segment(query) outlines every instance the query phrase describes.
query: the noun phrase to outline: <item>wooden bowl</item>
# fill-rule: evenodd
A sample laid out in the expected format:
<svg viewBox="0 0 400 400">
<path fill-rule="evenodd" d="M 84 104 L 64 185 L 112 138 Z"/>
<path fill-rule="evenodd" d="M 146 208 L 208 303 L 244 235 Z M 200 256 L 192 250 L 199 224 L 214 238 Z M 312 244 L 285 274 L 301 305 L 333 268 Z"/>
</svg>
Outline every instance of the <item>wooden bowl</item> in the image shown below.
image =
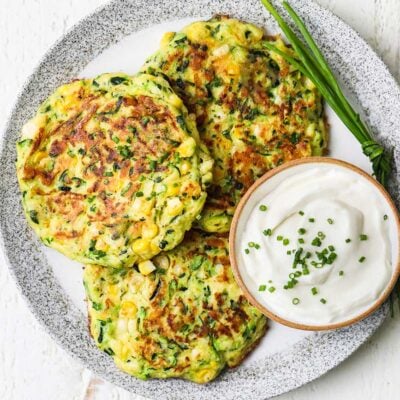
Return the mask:
<svg viewBox="0 0 400 400">
<path fill-rule="evenodd" d="M 239 203 L 234 215 L 229 235 L 230 259 L 236 281 L 241 288 L 249 302 L 261 311 L 265 315 L 271 319 L 284 325 L 294 328 L 304 330 L 318 331 L 336 329 L 353 324 L 365 318 L 379 308 L 389 296 L 400 276 L 400 224 L 398 211 L 388 192 L 384 188 L 384 187 L 371 176 L 359 168 L 349 163 L 336 159 L 324 157 L 310 157 L 289 162 L 268 172 L 256 181 L 249 189 Z M 351 170 L 360 175 L 376 187 L 385 199 L 393 214 L 396 227 L 397 237 L 397 254 L 393 255 L 394 262 L 392 275 L 390 280 L 385 288 L 375 302 L 366 310 L 356 316 L 340 322 L 321 325 L 309 325 L 296 322 L 286 319 L 276 314 L 260 303 L 247 287 L 241 275 L 236 253 L 236 239 L 238 226 L 244 207 L 257 189 L 272 177 L 288 169 L 292 169 L 304 164 L 317 164 L 320 163 L 337 165 Z"/>
</svg>

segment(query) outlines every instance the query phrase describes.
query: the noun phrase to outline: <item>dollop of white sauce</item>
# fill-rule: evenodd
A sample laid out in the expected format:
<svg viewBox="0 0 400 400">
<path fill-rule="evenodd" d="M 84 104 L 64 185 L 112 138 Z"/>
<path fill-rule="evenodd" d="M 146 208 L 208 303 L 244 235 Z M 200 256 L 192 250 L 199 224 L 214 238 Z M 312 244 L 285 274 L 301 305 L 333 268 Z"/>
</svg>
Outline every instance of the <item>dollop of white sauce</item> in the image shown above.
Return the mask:
<svg viewBox="0 0 400 400">
<path fill-rule="evenodd" d="M 316 326 L 346 321 L 358 315 L 373 305 L 385 289 L 393 273 L 390 227 L 393 214 L 382 193 L 364 177 L 349 169 L 331 164 L 312 164 L 307 168 L 303 168 L 297 173 L 286 176 L 282 173 L 275 175 L 273 187 L 268 187 L 268 181 L 261 185 L 249 199 L 242 214 L 247 210 L 247 217 L 236 237 L 235 245 L 240 273 L 246 285 L 257 301 L 279 317 L 297 323 Z M 333 253 L 330 263 L 322 266 L 317 254 L 325 249 L 326 257 Z M 306 271 L 301 264 L 292 265 L 298 248 L 302 248 L 300 259 L 304 259 Z M 292 288 L 283 288 L 292 280 L 288 275 L 300 271 L 302 275 L 295 277 L 296 282 Z M 313 240 L 318 237 L 322 240 L 320 246 L 313 245 Z M 309 252 L 309 258 L 303 258 Z M 279 175 L 283 175 L 279 182 Z"/>
</svg>

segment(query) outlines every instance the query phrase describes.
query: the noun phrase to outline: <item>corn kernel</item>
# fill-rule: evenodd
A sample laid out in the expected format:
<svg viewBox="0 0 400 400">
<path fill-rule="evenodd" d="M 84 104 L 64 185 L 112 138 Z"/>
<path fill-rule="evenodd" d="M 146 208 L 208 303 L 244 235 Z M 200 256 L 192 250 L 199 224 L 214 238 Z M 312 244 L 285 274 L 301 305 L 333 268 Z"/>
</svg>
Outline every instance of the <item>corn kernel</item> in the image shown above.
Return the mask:
<svg viewBox="0 0 400 400">
<path fill-rule="evenodd" d="M 157 235 L 159 230 L 157 225 L 153 223 L 149 222 L 149 223 L 143 226 L 142 229 L 142 237 L 145 239 L 151 239 L 153 238 Z"/>
<path fill-rule="evenodd" d="M 148 275 L 153 272 L 156 268 L 152 261 L 148 260 L 147 261 L 143 261 L 138 264 L 138 268 L 141 274 L 146 275 L 144 276 Z"/>
<path fill-rule="evenodd" d="M 191 164 L 187 161 L 186 160 L 182 162 L 180 167 L 180 171 L 182 175 L 186 175 L 190 170 Z"/>
<path fill-rule="evenodd" d="M 191 137 L 190 137 L 180 144 L 180 145 L 177 149 L 177 151 L 181 156 L 185 158 L 190 157 L 194 154 L 196 148 L 196 144 L 195 140 Z"/>
<path fill-rule="evenodd" d="M 177 197 L 175 197 L 168 200 L 167 203 L 166 211 L 169 215 L 174 216 L 178 215 L 183 209 L 183 205 L 179 198 Z"/>
<path fill-rule="evenodd" d="M 145 256 L 146 254 L 150 249 L 150 244 L 149 240 L 143 239 L 137 239 L 132 245 L 132 250 L 137 254 L 141 256 Z"/>
<path fill-rule="evenodd" d="M 129 301 L 126 301 L 122 303 L 120 310 L 120 316 L 124 318 L 128 318 L 131 319 L 136 318 L 137 308 L 137 307 L 133 302 Z"/>
</svg>

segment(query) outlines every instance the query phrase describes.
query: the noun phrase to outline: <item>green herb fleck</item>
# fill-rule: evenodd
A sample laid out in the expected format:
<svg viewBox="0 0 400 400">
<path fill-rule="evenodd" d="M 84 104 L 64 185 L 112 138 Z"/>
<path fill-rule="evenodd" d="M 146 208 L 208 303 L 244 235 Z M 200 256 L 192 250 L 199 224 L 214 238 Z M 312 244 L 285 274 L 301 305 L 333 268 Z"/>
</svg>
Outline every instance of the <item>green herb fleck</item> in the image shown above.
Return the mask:
<svg viewBox="0 0 400 400">
<path fill-rule="evenodd" d="M 334 222 L 334 220 L 330 218 L 329 219 L 328 217 L 327 222 L 332 225 Z"/>
<path fill-rule="evenodd" d="M 306 229 L 302 228 L 301 227 L 298 231 L 298 232 L 300 235 L 304 235 L 306 233 Z"/>
<path fill-rule="evenodd" d="M 260 285 L 258 291 L 262 292 L 266 290 L 267 286 L 266 288 L 266 285 Z"/>
<path fill-rule="evenodd" d="M 363 256 L 359 258 L 361 259 L 357 260 L 361 263 L 362 263 L 367 259 L 365 258 L 367 257 Z"/>
<path fill-rule="evenodd" d="M 351 241 L 350 237 L 349 239 L 348 237 L 345 241 L 346 243 L 350 243 Z"/>
<path fill-rule="evenodd" d="M 271 287 L 270 286 L 268 290 L 271 294 L 272 293 L 276 290 L 276 288 L 272 286 Z"/>
<path fill-rule="evenodd" d="M 322 304 L 326 304 L 327 302 L 327 300 L 323 298 L 321 298 L 320 301 Z"/>
<path fill-rule="evenodd" d="M 315 287 L 314 287 L 311 289 L 312 295 L 317 295 L 318 293 L 318 289 Z"/>
<path fill-rule="evenodd" d="M 268 207 L 265 205 L 260 205 L 259 208 L 259 210 L 263 212 L 267 211 Z"/>
<path fill-rule="evenodd" d="M 298 298 L 293 298 L 292 303 L 294 305 L 298 305 L 300 303 L 300 299 Z"/>
<path fill-rule="evenodd" d="M 272 235 L 272 231 L 271 229 L 267 229 L 263 231 L 263 234 L 266 236 L 270 236 Z"/>
<path fill-rule="evenodd" d="M 363 241 L 364 241 L 368 240 L 368 236 L 365 234 L 361 234 L 360 236 L 360 240 Z"/>
</svg>

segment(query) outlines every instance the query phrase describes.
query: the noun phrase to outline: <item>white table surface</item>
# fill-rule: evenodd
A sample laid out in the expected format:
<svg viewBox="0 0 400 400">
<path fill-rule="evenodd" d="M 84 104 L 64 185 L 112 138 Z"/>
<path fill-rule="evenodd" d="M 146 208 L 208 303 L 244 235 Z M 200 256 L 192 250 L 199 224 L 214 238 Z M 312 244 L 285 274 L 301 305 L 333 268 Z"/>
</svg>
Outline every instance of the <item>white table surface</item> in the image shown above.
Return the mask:
<svg viewBox="0 0 400 400">
<path fill-rule="evenodd" d="M 17 292 L 15 286 L 8 273 L 2 253 L 0 256 L 0 399 L 5 400 L 80 400 L 113 400 L 138 400 L 143 398 L 128 393 L 110 384 L 99 381 L 92 377 L 91 373 L 81 366 L 56 345 L 36 322 Z M 5 122 L 22 84 L 49 46 L 76 22 L 99 6 L 105 4 L 108 0 L 0 0 L 0 111 L 0 131 L 4 128 Z M 362 400 L 399 399 L 400 333 L 400 312 L 396 319 L 389 319 L 373 338 L 342 365 L 321 378 L 293 392 L 280 396 L 279 400 L 334 400 L 341 399 Z M 400 0 L 316 0 L 322 5 L 328 7 L 362 35 L 386 62 L 396 79 L 400 79 Z"/>
</svg>

